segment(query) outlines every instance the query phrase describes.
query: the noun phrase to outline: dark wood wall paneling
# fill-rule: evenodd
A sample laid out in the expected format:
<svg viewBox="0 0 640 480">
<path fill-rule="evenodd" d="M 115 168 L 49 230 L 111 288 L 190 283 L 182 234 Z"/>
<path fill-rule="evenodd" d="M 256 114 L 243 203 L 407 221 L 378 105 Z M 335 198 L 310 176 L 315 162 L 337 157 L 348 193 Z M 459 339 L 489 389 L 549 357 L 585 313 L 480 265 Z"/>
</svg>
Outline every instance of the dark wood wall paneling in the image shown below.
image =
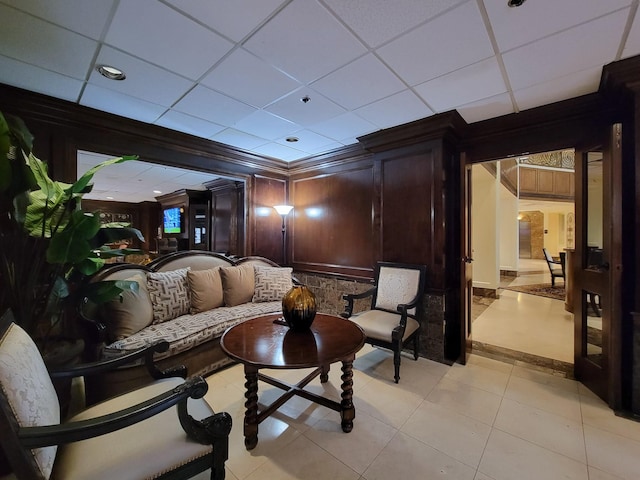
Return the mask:
<svg viewBox="0 0 640 480">
<path fill-rule="evenodd" d="M 290 247 L 286 259 L 283 257 L 282 238 L 282 219 L 273 208 L 274 205 L 287 204 L 287 182 L 283 179 L 272 178 L 259 175 L 253 177 L 253 192 L 249 215 L 253 225 L 253 241 L 252 250 L 253 254 L 263 256 L 283 265 L 291 258 Z M 292 223 L 291 218 L 298 213 L 294 210 L 285 219 L 287 229 L 286 233 L 289 247 L 291 244 L 292 233 L 291 229 Z"/>
<path fill-rule="evenodd" d="M 211 251 L 227 254 L 242 256 L 246 255 L 246 247 L 244 242 L 246 221 L 245 216 L 245 196 L 246 186 L 245 182 L 226 179 L 217 179 L 204 184 L 211 194 L 211 210 L 209 226 L 211 245 Z"/>
<path fill-rule="evenodd" d="M 77 150 L 86 150 L 115 156 L 126 155 L 138 155 L 141 160 L 159 164 L 186 168 L 219 175 L 249 184 L 253 175 L 260 174 L 286 181 L 288 173 L 288 163 L 263 157 L 219 143 L 152 125 L 128 119 L 46 96 L 5 85 L 0 84 L 0 110 L 20 116 L 35 136 L 34 150 L 37 156 L 49 164 L 50 175 L 55 179 L 68 182 L 75 181 L 77 173 Z M 252 225 L 242 225 L 237 232 L 238 255 L 251 254 L 248 250 L 252 244 Z M 269 240 L 264 240 L 261 248 L 274 249 L 278 247 L 266 245 Z M 249 202 L 243 194 L 241 203 Z"/>
<path fill-rule="evenodd" d="M 359 277 L 371 278 L 377 254 L 374 250 L 378 244 L 375 209 L 376 186 L 375 188 L 373 166 L 370 160 L 357 162 L 348 166 L 344 165 L 340 171 L 334 171 L 296 179 L 291 182 L 291 193 L 295 210 L 295 219 L 293 225 L 293 265 L 296 270 L 320 273 L 336 273 Z"/>
</svg>

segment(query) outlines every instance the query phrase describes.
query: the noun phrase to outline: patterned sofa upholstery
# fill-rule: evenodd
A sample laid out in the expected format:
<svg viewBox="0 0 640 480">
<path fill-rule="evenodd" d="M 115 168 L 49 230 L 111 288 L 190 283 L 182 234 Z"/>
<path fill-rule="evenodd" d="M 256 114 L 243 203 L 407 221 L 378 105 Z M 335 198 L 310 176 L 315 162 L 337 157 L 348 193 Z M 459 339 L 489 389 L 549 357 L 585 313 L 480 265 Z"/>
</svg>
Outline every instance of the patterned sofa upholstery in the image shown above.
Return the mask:
<svg viewBox="0 0 640 480">
<path fill-rule="evenodd" d="M 161 369 L 185 365 L 189 376 L 208 375 L 232 362 L 219 347 L 219 339 L 227 328 L 254 317 L 281 311 L 281 298 L 292 283 L 291 268 L 284 269 L 264 257 L 249 257 L 234 259 L 216 253 L 200 251 L 181 251 L 164 256 L 145 266 L 132 264 L 114 264 L 105 266 L 92 280 L 136 280 L 140 286 L 138 293 L 125 292 L 123 300 L 100 306 L 84 303 L 80 311 L 91 333 L 87 336 L 89 353 L 93 360 L 112 358 L 138 349 L 158 339 L 168 340 L 169 350 L 155 355 L 156 365 Z M 140 364 L 85 378 L 87 402 L 91 404 L 138 387 L 151 381 L 145 366 Z M 173 297 L 181 295 L 180 285 L 170 285 L 163 291 L 154 290 L 152 282 L 159 277 L 184 274 L 188 271 L 189 284 L 195 289 L 190 292 L 190 304 L 182 305 Z M 221 291 L 198 291 L 191 281 L 219 268 L 223 279 L 218 287 Z M 228 288 L 232 279 L 237 279 L 244 275 L 242 294 Z M 211 299 L 218 306 L 209 309 Z M 173 303 L 168 310 L 166 303 Z"/>
</svg>

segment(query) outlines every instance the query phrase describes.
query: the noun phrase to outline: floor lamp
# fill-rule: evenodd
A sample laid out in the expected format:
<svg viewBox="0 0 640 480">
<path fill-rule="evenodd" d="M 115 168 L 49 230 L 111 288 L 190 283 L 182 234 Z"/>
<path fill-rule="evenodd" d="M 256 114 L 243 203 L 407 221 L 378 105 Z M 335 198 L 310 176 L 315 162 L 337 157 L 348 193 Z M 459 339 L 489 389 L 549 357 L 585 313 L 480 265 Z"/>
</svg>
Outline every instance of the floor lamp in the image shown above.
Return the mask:
<svg viewBox="0 0 640 480">
<path fill-rule="evenodd" d="M 282 257 L 283 265 L 286 265 L 286 233 L 285 218 L 290 212 L 293 208 L 293 206 L 287 205 L 277 205 L 273 207 L 282 218 Z"/>
</svg>

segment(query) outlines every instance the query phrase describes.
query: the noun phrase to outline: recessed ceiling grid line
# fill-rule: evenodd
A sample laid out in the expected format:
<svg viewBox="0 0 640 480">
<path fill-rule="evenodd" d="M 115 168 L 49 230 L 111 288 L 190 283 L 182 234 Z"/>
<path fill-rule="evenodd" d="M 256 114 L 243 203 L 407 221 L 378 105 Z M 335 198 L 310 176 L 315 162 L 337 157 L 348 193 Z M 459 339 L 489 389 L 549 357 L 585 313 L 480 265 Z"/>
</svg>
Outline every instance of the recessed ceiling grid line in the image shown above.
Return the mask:
<svg viewBox="0 0 640 480">
<path fill-rule="evenodd" d="M 497 62 L 511 102 L 515 113 L 518 113 L 520 110 L 515 97 L 502 55 L 499 48 L 493 27 L 491 24 L 490 19 L 483 0 L 477 0 L 477 4 L 494 52 L 495 57 Z"/>
<path fill-rule="evenodd" d="M 627 20 L 616 55 L 615 60 L 620 60 L 621 58 L 629 36 L 638 8 L 639 0 L 634 0 L 632 2 Z"/>
</svg>

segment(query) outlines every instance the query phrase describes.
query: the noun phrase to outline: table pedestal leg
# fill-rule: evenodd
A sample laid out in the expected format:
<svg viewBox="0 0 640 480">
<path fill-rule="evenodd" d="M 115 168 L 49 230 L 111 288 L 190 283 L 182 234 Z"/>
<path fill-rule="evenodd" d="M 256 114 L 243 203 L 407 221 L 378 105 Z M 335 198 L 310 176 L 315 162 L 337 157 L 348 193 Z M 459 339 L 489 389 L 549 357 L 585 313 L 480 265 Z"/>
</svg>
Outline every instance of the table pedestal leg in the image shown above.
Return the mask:
<svg viewBox="0 0 640 480">
<path fill-rule="evenodd" d="M 353 428 L 353 421 L 355 417 L 355 410 L 352 399 L 353 397 L 353 372 L 352 370 L 353 358 L 342 361 L 342 374 L 341 378 L 342 382 L 341 405 L 341 425 L 344 432 L 347 433 L 351 432 Z"/>
<path fill-rule="evenodd" d="M 330 370 L 330 365 L 324 365 L 321 367 L 321 371 L 320 378 L 321 383 L 326 383 L 328 380 L 328 374 Z"/>
<path fill-rule="evenodd" d="M 247 450 L 252 450 L 257 445 L 258 437 L 258 370 L 251 366 L 245 364 L 245 376 L 246 380 L 245 385 L 246 390 L 245 397 L 246 398 L 245 405 L 246 410 L 244 420 L 244 428 L 245 446 Z"/>
</svg>

